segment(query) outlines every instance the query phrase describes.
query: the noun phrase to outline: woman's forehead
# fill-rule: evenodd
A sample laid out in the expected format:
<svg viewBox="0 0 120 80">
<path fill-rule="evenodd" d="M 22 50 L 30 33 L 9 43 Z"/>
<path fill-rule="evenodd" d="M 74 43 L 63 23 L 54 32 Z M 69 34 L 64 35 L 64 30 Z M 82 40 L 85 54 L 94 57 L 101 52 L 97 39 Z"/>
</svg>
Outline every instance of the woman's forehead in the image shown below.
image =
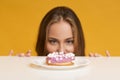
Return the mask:
<svg viewBox="0 0 120 80">
<path fill-rule="evenodd" d="M 57 39 L 61 38 L 60 39 L 72 38 L 73 37 L 72 32 L 72 30 L 70 24 L 66 22 L 57 22 L 59 23 L 55 23 L 50 26 L 48 33 L 48 37 L 59 38 Z"/>
<path fill-rule="evenodd" d="M 54 33 L 60 34 L 65 33 L 63 34 L 67 33 L 65 34 L 72 33 L 71 25 L 69 23 L 62 21 L 61 22 L 55 23 L 50 26 L 49 30 L 49 34 L 56 34 Z"/>
</svg>

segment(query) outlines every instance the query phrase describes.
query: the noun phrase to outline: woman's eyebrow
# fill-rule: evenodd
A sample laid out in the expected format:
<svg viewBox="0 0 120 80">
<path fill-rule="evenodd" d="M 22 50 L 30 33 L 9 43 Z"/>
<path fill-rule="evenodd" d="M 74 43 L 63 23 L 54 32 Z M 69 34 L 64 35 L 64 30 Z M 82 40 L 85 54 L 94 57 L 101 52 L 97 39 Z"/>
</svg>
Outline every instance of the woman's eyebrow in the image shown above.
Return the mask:
<svg viewBox="0 0 120 80">
<path fill-rule="evenodd" d="M 57 40 L 59 39 L 52 37 L 48 37 L 49 40 L 54 40 L 52 39 Z M 73 37 L 69 37 L 64 40 L 73 40 Z"/>
<path fill-rule="evenodd" d="M 73 40 L 73 37 L 70 37 L 65 40 Z"/>
<path fill-rule="evenodd" d="M 57 39 L 52 37 L 48 37 L 48 39 L 52 39 L 57 40 Z"/>
</svg>

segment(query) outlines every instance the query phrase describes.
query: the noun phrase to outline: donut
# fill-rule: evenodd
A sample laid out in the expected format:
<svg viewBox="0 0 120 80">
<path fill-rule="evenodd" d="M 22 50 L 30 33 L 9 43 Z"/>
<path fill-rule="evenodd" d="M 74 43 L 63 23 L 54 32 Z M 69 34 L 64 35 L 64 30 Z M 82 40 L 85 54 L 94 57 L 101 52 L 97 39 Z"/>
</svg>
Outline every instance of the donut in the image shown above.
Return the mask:
<svg viewBox="0 0 120 80">
<path fill-rule="evenodd" d="M 73 62 L 75 59 L 75 54 L 74 53 L 70 53 L 58 52 L 52 52 L 54 53 L 49 53 L 46 58 L 46 63 L 47 65 L 56 66 L 69 66 L 74 64 L 74 62 Z"/>
</svg>

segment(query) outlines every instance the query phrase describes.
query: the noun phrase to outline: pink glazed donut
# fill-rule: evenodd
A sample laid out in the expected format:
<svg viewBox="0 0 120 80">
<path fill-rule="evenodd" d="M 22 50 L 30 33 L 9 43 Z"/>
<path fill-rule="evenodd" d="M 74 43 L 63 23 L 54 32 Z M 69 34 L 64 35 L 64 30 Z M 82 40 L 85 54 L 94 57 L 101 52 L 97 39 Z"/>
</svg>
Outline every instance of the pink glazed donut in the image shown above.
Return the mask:
<svg viewBox="0 0 120 80">
<path fill-rule="evenodd" d="M 63 52 L 52 52 L 54 53 L 49 53 L 46 58 L 46 62 L 48 65 L 59 66 L 66 66 L 73 65 L 74 64 L 73 60 L 75 60 L 75 54 L 71 53 L 66 53 L 66 54 Z"/>
</svg>

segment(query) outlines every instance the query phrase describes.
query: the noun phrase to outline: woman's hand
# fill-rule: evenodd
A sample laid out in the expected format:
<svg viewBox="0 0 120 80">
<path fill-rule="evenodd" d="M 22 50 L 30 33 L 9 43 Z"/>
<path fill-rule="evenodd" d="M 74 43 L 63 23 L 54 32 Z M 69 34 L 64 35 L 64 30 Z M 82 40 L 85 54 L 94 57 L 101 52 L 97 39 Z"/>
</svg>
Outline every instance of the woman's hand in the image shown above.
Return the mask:
<svg viewBox="0 0 120 80">
<path fill-rule="evenodd" d="M 15 56 L 24 57 L 30 57 L 31 55 L 31 50 L 29 50 L 25 53 L 20 53 Z M 9 56 L 11 56 L 15 53 L 13 52 L 15 51 L 11 50 L 10 49 Z"/>
<path fill-rule="evenodd" d="M 94 53 L 90 52 L 89 55 L 91 57 L 102 57 L 102 55 L 98 53 Z M 105 53 L 107 57 L 110 57 L 110 53 L 107 49 L 105 52 Z"/>
</svg>

